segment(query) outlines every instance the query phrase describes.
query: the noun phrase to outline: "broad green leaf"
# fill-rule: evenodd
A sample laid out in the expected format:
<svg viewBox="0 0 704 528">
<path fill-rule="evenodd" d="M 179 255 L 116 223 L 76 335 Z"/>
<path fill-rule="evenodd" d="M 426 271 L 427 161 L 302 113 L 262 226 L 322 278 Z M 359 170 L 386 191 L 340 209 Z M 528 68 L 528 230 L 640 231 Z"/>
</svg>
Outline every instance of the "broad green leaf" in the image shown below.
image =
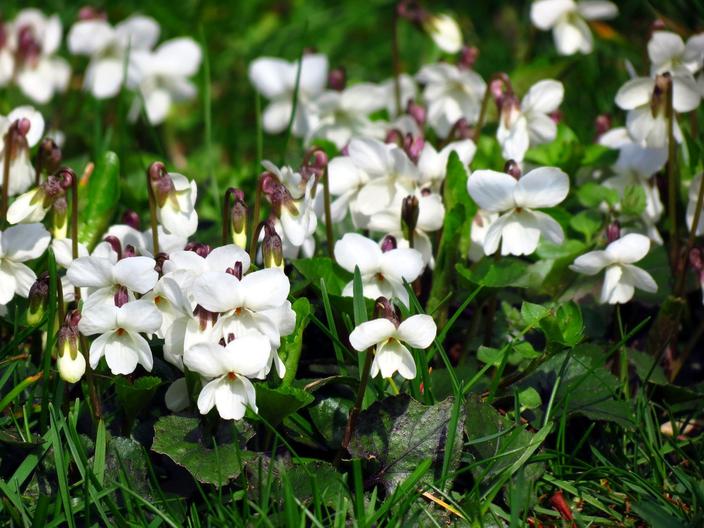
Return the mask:
<svg viewBox="0 0 704 528">
<path fill-rule="evenodd" d="M 539 393 L 532 387 L 527 387 L 519 392 L 518 396 L 520 405 L 525 408 L 530 409 L 534 409 L 540 407 L 542 402 Z"/>
<path fill-rule="evenodd" d="M 82 207 L 79 229 L 79 240 L 92 250 L 105 232 L 110 224 L 120 199 L 120 165 L 118 157 L 114 152 L 106 151 L 97 162 L 94 170 L 88 181 L 87 191 L 84 195 L 84 203 Z"/>
<path fill-rule="evenodd" d="M 329 294 L 334 295 L 340 295 L 346 284 L 352 279 L 351 274 L 342 268 L 335 262 L 331 259 L 327 257 L 318 257 L 314 258 L 293 260 L 293 265 L 314 287 L 318 287 L 321 278 L 324 280 Z"/>
<path fill-rule="evenodd" d="M 620 199 L 618 192 L 614 190 L 598 184 L 594 182 L 587 182 L 576 189 L 576 196 L 580 204 L 585 207 L 591 208 L 598 207 L 603 201 L 612 206 L 616 205 Z"/>
<path fill-rule="evenodd" d="M 524 301 L 521 307 L 521 315 L 526 325 L 534 326 L 550 314 L 550 310 L 544 306 Z"/>
<path fill-rule="evenodd" d="M 118 474 L 123 470 L 130 486 L 135 491 L 142 494 L 148 493 L 149 487 L 148 481 L 147 464 L 144 449 L 141 444 L 131 438 L 121 437 L 112 437 L 108 443 L 105 464 L 105 471 L 109 478 L 116 479 Z"/>
<path fill-rule="evenodd" d="M 521 287 L 523 284 L 520 279 L 525 278 L 529 266 L 528 262 L 512 257 L 505 257 L 498 260 L 489 257 L 485 257 L 473 266 L 469 268 L 461 264 L 456 264 L 456 269 L 459 274 L 474 284 L 479 284 L 489 287 Z"/>
<path fill-rule="evenodd" d="M 379 401 L 360 414 L 357 426 L 348 449 L 353 456 L 360 457 L 370 464 L 375 475 L 384 485 L 390 493 L 407 478 L 422 461 L 430 459 L 432 469 L 421 478 L 420 482 L 427 484 L 440 477 L 453 404 L 452 397 L 431 406 L 426 406 L 404 394 Z M 464 419 L 464 412 L 460 412 L 460 420 L 456 424 L 456 438 L 450 460 L 448 486 L 454 470 L 459 464 L 462 445 L 460 440 Z"/>
<path fill-rule="evenodd" d="M 582 340 L 584 333 L 584 326 L 581 311 L 578 305 L 574 301 L 570 301 L 559 306 L 555 312 L 554 316 L 544 318 L 540 322 L 540 326 L 547 338 L 551 341 L 572 347 L 576 345 Z"/>
<path fill-rule="evenodd" d="M 303 333 L 310 321 L 310 316 L 312 312 L 312 308 L 310 303 L 307 298 L 302 297 L 293 302 L 292 308 L 296 315 L 296 326 L 294 332 L 290 335 L 282 338 L 282 343 L 279 351 L 286 367 L 286 371 L 282 383 L 289 386 L 295 378 L 303 346 Z"/>
<path fill-rule="evenodd" d="M 616 149 L 612 149 L 596 143 L 594 144 L 584 146 L 583 152 L 583 156 L 581 161 L 581 165 L 587 167 L 605 167 L 610 166 L 617 161 L 619 151 Z"/>
<path fill-rule="evenodd" d="M 188 470 L 194 478 L 200 482 L 222 486 L 241 472 L 243 460 L 254 456 L 249 452 L 241 450 L 254 433 L 252 427 L 244 421 L 231 421 L 221 422 L 213 438 L 204 432 L 199 418 L 171 415 L 159 418 L 154 427 L 155 434 L 151 450 L 168 456 L 177 464 Z"/>
<path fill-rule="evenodd" d="M 581 234 L 583 234 L 587 241 L 590 241 L 602 228 L 604 221 L 603 215 L 593 209 L 589 209 L 581 211 L 570 218 L 570 227 Z"/>
<path fill-rule="evenodd" d="M 526 160 L 537 165 L 542 166 L 559 167 L 570 175 L 579 168 L 583 153 L 583 150 L 575 133 L 563 123 L 559 123 L 557 129 L 557 134 L 554 140 L 548 143 L 536 146 L 528 150 L 525 157 Z"/>
<path fill-rule="evenodd" d="M 521 389 L 532 387 L 537 390 L 544 402 L 543 407 L 534 411 L 536 415 L 535 423 L 541 423 L 544 408 L 559 376 L 561 380 L 556 392 L 551 416 L 557 421 L 565 411 L 569 414 L 580 414 L 596 420 L 604 420 L 616 422 L 625 427 L 633 427 L 632 408 L 630 403 L 620 399 L 620 382 L 606 367 L 606 352 L 597 346 L 582 344 L 569 351 L 556 354 L 552 356 L 518 384 Z"/>
<path fill-rule="evenodd" d="M 135 418 L 151 401 L 157 389 L 161 383 L 161 379 L 154 376 L 145 376 L 137 379 L 132 382 L 124 377 L 120 376 L 115 378 L 115 386 L 117 397 L 120 407 L 124 412 L 130 425 Z"/>
<path fill-rule="evenodd" d="M 309 404 L 314 400 L 314 396 L 308 392 L 292 386 L 283 386 L 275 388 L 270 388 L 263 384 L 256 384 L 256 397 L 258 413 L 272 425 L 277 425 L 287 416 L 295 412 Z"/>
<path fill-rule="evenodd" d="M 522 457 L 528 449 L 537 449 L 540 445 L 536 436 L 506 417 L 501 415 L 489 404 L 470 398 L 466 403 L 466 411 L 465 428 L 469 445 L 469 452 L 476 462 L 472 466 L 472 475 L 481 482 L 483 487 L 487 487 L 494 479 L 504 477 L 506 472 L 516 472 L 525 462 Z M 525 476 L 530 480 L 535 480 L 543 473 L 543 464 L 531 464 L 525 467 Z"/>
<path fill-rule="evenodd" d="M 322 399 L 308 408 L 308 412 L 314 425 L 331 448 L 338 448 L 341 444 L 343 438 L 344 430 L 348 420 L 349 414 L 354 402 L 350 399 L 339 396 L 331 396 Z"/>
</svg>

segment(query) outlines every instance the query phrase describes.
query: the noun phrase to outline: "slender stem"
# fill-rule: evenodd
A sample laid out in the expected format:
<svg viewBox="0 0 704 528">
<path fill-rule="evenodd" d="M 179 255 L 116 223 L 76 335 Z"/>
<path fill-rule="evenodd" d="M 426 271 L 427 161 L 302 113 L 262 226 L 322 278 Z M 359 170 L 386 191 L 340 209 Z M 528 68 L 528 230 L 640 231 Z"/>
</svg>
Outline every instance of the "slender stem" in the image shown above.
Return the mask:
<svg viewBox="0 0 704 528">
<path fill-rule="evenodd" d="M 88 383 L 90 399 L 91 399 L 94 422 L 96 425 L 102 417 L 102 406 L 99 394 L 96 386 L 94 372 L 91 366 L 90 367 L 89 349 L 87 340 L 85 336 L 81 335 L 80 337 L 81 349 L 86 361 L 86 378 Z"/>
<path fill-rule="evenodd" d="M 7 133 L 4 138 L 5 146 L 3 172 L 2 195 L 2 200 L 0 214 L 0 221 L 6 222 L 6 216 L 9 205 L 9 195 L 10 165 L 13 154 L 12 150 L 13 141 L 11 140 L 12 128 Z"/>
<path fill-rule="evenodd" d="M 480 114 L 474 130 L 473 140 L 475 144 L 478 142 L 482 129 L 484 125 L 488 108 L 488 104 L 491 97 L 491 86 L 492 82 L 498 79 L 502 79 L 505 85 L 511 90 L 508 77 L 503 73 L 494 73 L 491 77 L 487 86 L 481 103 Z"/>
<path fill-rule="evenodd" d="M 678 188 L 675 170 L 676 156 L 674 133 L 673 85 L 670 79 L 667 90 L 666 112 L 668 131 L 668 158 L 667 162 L 669 225 L 670 243 L 670 260 L 672 264 L 672 268 L 675 269 L 679 258 L 679 248 L 677 214 L 677 194 Z"/>
<path fill-rule="evenodd" d="M 619 353 L 619 372 L 622 389 L 625 397 L 628 398 L 630 393 L 629 388 L 629 366 L 628 351 L 625 343 L 621 347 Z M 620 339 L 623 339 L 624 335 L 624 331 L 621 313 L 621 305 L 617 303 L 616 308 L 617 323 L 619 328 Z"/>
<path fill-rule="evenodd" d="M 59 326 L 63 325 L 65 318 L 65 312 L 64 301 L 63 288 L 62 283 L 60 277 L 57 277 L 56 283 L 57 291 L 57 302 Z"/>
<path fill-rule="evenodd" d="M 153 251 L 154 256 L 158 255 L 159 251 L 158 226 L 157 217 L 157 207 L 155 194 L 152 185 L 149 169 L 146 174 L 146 181 L 147 185 L 150 214 L 150 220 L 152 233 Z"/>
<path fill-rule="evenodd" d="M 76 260 L 78 256 L 78 188 L 79 182 L 76 174 L 71 170 L 71 175 L 72 179 L 71 183 L 72 201 L 71 224 L 72 250 L 72 260 Z M 74 289 L 74 296 L 77 307 L 81 296 L 80 288 L 76 286 Z"/>
<path fill-rule="evenodd" d="M 229 214 L 231 206 L 231 197 L 233 192 L 233 188 L 228 188 L 225 194 L 224 199 L 222 214 L 222 244 L 225 245 L 229 242 Z"/>
<path fill-rule="evenodd" d="M 392 22 L 392 54 L 393 68 L 394 90 L 394 97 L 396 110 L 396 114 L 400 115 L 402 110 L 401 107 L 401 98 L 400 75 L 401 71 L 398 35 L 398 25 L 399 17 L 395 5 Z"/>
<path fill-rule="evenodd" d="M 250 261 L 253 263 L 255 262 L 256 254 L 257 242 L 259 238 L 262 229 L 263 229 L 265 222 L 260 222 L 255 228 L 252 234 L 252 242 L 250 245 L 250 249 L 249 253 L 250 257 Z"/>
<path fill-rule="evenodd" d="M 357 420 L 363 403 L 364 396 L 369 379 L 370 371 L 374 354 L 371 349 L 367 349 L 365 353 L 365 359 L 361 374 L 360 382 L 357 393 L 355 402 L 350 414 L 343 438 L 340 455 L 341 457 L 342 451 L 347 449 L 356 425 Z"/>
<path fill-rule="evenodd" d="M 252 263 L 256 254 L 256 248 L 258 240 L 258 235 L 261 228 L 259 224 L 262 194 L 262 179 L 259 175 L 257 182 L 253 215 L 252 220 L 252 237 L 250 241 L 250 245 L 249 252 Z"/>
<path fill-rule="evenodd" d="M 326 227 L 326 234 L 328 254 L 331 259 L 334 260 L 334 240 L 331 210 L 331 195 L 329 185 L 328 169 L 326 165 L 323 175 L 324 183 L 324 207 Z"/>
</svg>

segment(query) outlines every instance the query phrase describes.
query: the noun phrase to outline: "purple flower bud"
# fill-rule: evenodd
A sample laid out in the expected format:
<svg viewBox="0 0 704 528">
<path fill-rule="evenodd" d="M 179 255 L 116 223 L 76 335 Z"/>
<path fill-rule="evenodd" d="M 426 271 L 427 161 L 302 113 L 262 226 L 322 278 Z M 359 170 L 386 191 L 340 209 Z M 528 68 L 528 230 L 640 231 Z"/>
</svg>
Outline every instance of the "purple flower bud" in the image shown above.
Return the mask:
<svg viewBox="0 0 704 528">
<path fill-rule="evenodd" d="M 48 272 L 44 272 L 35 281 L 30 288 L 28 295 L 27 323 L 31 326 L 36 326 L 40 324 L 45 314 L 48 300 L 49 290 L 49 276 Z"/>
<path fill-rule="evenodd" d="M 411 116 L 421 129 L 425 126 L 427 116 L 427 112 L 425 107 L 417 103 L 413 100 L 409 99 L 407 103 L 406 109 L 406 113 Z"/>
<path fill-rule="evenodd" d="M 117 254 L 118 260 L 121 260 L 122 256 L 122 245 L 120 240 L 116 237 L 112 235 L 107 235 L 103 241 L 108 243 L 111 247 Z"/>
<path fill-rule="evenodd" d="M 477 60 L 479 56 L 479 49 L 473 46 L 471 47 L 465 45 L 460 52 L 460 57 L 458 63 L 458 67 L 461 69 L 472 69 Z"/>
<path fill-rule="evenodd" d="M 404 143 L 403 133 L 399 130 L 394 128 L 388 131 L 385 138 L 385 143 L 390 144 L 394 144 L 400 147 L 402 147 Z"/>
<path fill-rule="evenodd" d="M 164 164 L 160 162 L 153 162 L 148 169 L 149 178 L 156 201 L 159 207 L 163 207 L 167 199 L 172 196 L 175 196 L 175 188 L 172 180 L 166 169 Z"/>
<path fill-rule="evenodd" d="M 107 15 L 104 11 L 99 9 L 92 6 L 83 6 L 79 11 L 78 15 L 78 19 L 82 21 L 91 20 L 107 20 Z"/>
<path fill-rule="evenodd" d="M 346 71 L 344 67 L 340 67 L 330 70 L 328 77 L 328 87 L 333 90 L 338 91 L 343 91 L 346 85 Z"/>
<path fill-rule="evenodd" d="M 466 118 L 462 117 L 455 122 L 453 126 L 448 135 L 448 140 L 453 141 L 457 141 L 467 139 L 472 139 L 474 134 L 474 130 L 469 124 Z"/>
<path fill-rule="evenodd" d="M 310 177 L 315 177 L 317 181 L 321 178 L 328 164 L 328 155 L 321 149 L 316 147 L 308 151 L 305 156 L 299 172 L 307 182 Z"/>
<path fill-rule="evenodd" d="M 122 258 L 128 258 L 136 256 L 137 254 L 136 250 L 134 246 L 130 244 L 129 244 L 125 246 Z"/>
<path fill-rule="evenodd" d="M 156 255 L 155 260 L 155 265 L 154 269 L 159 275 L 159 276 L 163 275 L 163 266 L 165 261 L 169 260 L 169 254 L 161 252 Z"/>
<path fill-rule="evenodd" d="M 409 195 L 403 199 L 401 217 L 403 227 L 406 239 L 410 240 L 410 233 L 415 232 L 419 214 L 419 201 L 417 197 L 413 195 Z"/>
<path fill-rule="evenodd" d="M 607 114 L 601 114 L 596 117 L 594 122 L 595 132 L 595 142 L 604 134 L 611 129 L 612 121 L 610 114 L 606 113 Z"/>
<path fill-rule="evenodd" d="M 504 172 L 508 174 L 514 178 L 514 179 L 519 180 L 522 174 L 521 168 L 519 164 L 514 160 L 508 160 L 505 164 L 504 168 Z"/>
<path fill-rule="evenodd" d="M 32 26 L 28 25 L 22 25 L 17 32 L 17 56 L 20 61 L 32 65 L 36 63 L 41 54 L 42 48 L 40 43 L 35 36 Z"/>
<path fill-rule="evenodd" d="M 381 318 L 385 318 L 392 322 L 397 328 L 400 323 L 400 319 L 394 307 L 390 301 L 386 298 L 382 296 L 376 299 L 375 304 L 375 310 L 377 317 Z"/>
<path fill-rule="evenodd" d="M 122 217 L 122 222 L 136 230 L 140 230 L 140 226 L 141 224 L 139 216 L 135 211 L 131 210 L 126 210 Z"/>
<path fill-rule="evenodd" d="M 44 138 L 38 147 L 37 156 L 37 160 L 39 168 L 49 174 L 55 173 L 59 168 L 62 157 L 62 152 L 60 148 L 51 138 Z"/>
<path fill-rule="evenodd" d="M 397 248 L 397 242 L 395 237 L 391 235 L 386 235 L 381 242 L 381 246 L 382 252 L 387 252 L 393 250 Z"/>
<path fill-rule="evenodd" d="M 423 137 L 414 137 L 410 133 L 405 136 L 403 144 L 403 148 L 406 153 L 412 162 L 417 163 L 423 150 L 425 143 Z"/>
<path fill-rule="evenodd" d="M 262 244 L 262 255 L 264 267 L 269 268 L 275 267 L 283 269 L 284 265 L 282 242 L 281 238 L 276 231 L 272 220 L 267 220 L 264 224 L 264 238 Z"/>
<path fill-rule="evenodd" d="M 619 239 L 621 235 L 620 229 L 620 225 L 616 220 L 607 226 L 606 230 L 606 234 L 608 243 L 614 242 L 614 241 Z"/>
</svg>

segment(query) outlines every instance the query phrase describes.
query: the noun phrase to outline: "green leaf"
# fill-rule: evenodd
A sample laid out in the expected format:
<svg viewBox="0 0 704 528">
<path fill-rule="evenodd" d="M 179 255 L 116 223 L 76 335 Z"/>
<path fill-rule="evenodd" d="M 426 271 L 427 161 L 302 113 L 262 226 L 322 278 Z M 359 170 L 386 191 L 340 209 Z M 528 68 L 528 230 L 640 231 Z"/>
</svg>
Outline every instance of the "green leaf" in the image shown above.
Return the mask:
<svg viewBox="0 0 704 528">
<path fill-rule="evenodd" d="M 410 475 L 423 460 L 432 460 L 431 469 L 419 481 L 428 485 L 441 476 L 446 440 L 454 401 L 450 398 L 431 406 L 425 406 L 404 394 L 378 401 L 360 414 L 357 427 L 352 438 L 349 448 L 351 455 L 362 458 L 375 468 L 375 475 L 390 493 Z M 462 442 L 455 440 L 448 467 L 450 477 L 447 482 L 449 486 L 454 469 L 459 465 L 462 446 Z M 464 412 L 461 412 L 456 431 L 456 439 L 460 438 L 464 420 Z"/>
<path fill-rule="evenodd" d="M 487 346 L 481 345 L 477 351 L 477 359 L 482 362 L 486 364 L 490 364 L 496 366 L 500 365 L 502 363 L 503 355 L 502 350 Z"/>
<path fill-rule="evenodd" d="M 296 326 L 294 332 L 290 335 L 283 338 L 280 350 L 286 368 L 286 372 L 282 382 L 283 385 L 290 385 L 295 378 L 302 350 L 303 342 L 303 333 L 310 321 L 310 317 L 312 313 L 312 308 L 310 303 L 307 298 L 303 297 L 293 302 L 292 308 L 296 315 Z"/>
<path fill-rule="evenodd" d="M 364 295 L 363 296 L 364 290 L 360 271 L 358 266 L 355 266 L 353 278 L 353 313 L 355 326 L 358 326 L 364 322 L 366 322 L 368 318 Z"/>
<path fill-rule="evenodd" d="M 314 258 L 293 260 L 293 265 L 316 289 L 320 283 L 321 277 L 325 282 L 328 293 L 332 295 L 340 295 L 345 286 L 351 279 L 350 273 L 343 269 L 338 264 L 328 257 L 318 257 Z"/>
<path fill-rule="evenodd" d="M 118 157 L 114 152 L 106 151 L 98 161 L 88 183 L 87 191 L 84 195 L 84 203 L 81 213 L 79 229 L 79 240 L 92 250 L 105 232 L 110 224 L 120 199 L 120 165 Z"/>
<path fill-rule="evenodd" d="M 583 154 L 583 150 L 575 133 L 563 123 L 557 125 L 557 133 L 556 138 L 552 142 L 536 146 L 528 150 L 525 157 L 526 161 L 542 166 L 558 167 L 570 174 L 574 172 L 579 168 Z"/>
<path fill-rule="evenodd" d="M 633 411 L 630 403 L 620 399 L 620 382 L 606 367 L 606 352 L 596 345 L 581 344 L 569 351 L 556 354 L 552 356 L 526 378 L 519 383 L 520 388 L 532 387 L 536 389 L 545 403 L 553 390 L 558 376 L 561 380 L 556 392 L 551 416 L 556 420 L 565 412 L 569 415 L 580 414 L 596 420 L 613 421 L 625 427 L 633 427 Z M 534 423 L 542 423 L 542 411 L 536 409 Z"/>
<path fill-rule="evenodd" d="M 572 347 L 576 345 L 583 339 L 584 333 L 584 324 L 580 308 L 574 301 L 570 301 L 559 306 L 556 311 L 554 317 L 548 317 L 540 321 L 540 326 L 547 338 L 551 341 Z"/>
<path fill-rule="evenodd" d="M 604 220 L 603 215 L 597 211 L 592 209 L 588 209 L 583 211 L 582 211 L 571 217 L 569 224 L 572 229 L 584 235 L 587 241 L 590 241 L 602 228 Z"/>
<path fill-rule="evenodd" d="M 616 162 L 619 151 L 616 149 L 612 149 L 596 143 L 584 146 L 583 155 L 581 162 L 581 165 L 585 167 L 605 167 L 610 166 Z"/>
<path fill-rule="evenodd" d="M 603 186 L 593 182 L 588 182 L 576 189 L 576 196 L 580 204 L 585 207 L 597 207 L 603 202 L 605 202 L 612 206 L 616 205 L 619 201 L 620 197 L 617 191 Z"/>
<path fill-rule="evenodd" d="M 213 438 L 205 433 L 198 418 L 183 416 L 171 415 L 160 418 L 153 427 L 155 432 L 152 450 L 167 456 L 177 464 L 188 470 L 194 478 L 200 482 L 222 486 L 241 472 L 243 461 L 254 456 L 249 452 L 241 450 L 254 433 L 252 427 L 244 421 L 230 421 L 222 422 Z"/>
<path fill-rule="evenodd" d="M 504 477 L 505 472 L 517 471 L 526 461 L 521 459 L 528 450 L 535 451 L 540 445 L 540 439 L 522 427 L 517 426 L 515 422 L 500 414 L 489 404 L 470 398 L 466 403 L 466 411 L 465 430 L 467 435 L 470 455 L 477 461 L 472 466 L 472 475 L 487 487 L 493 479 Z M 525 477 L 531 480 L 536 480 L 543 472 L 543 464 L 530 464 L 525 469 Z"/>
<path fill-rule="evenodd" d="M 527 387 L 519 392 L 518 396 L 521 407 L 529 409 L 535 409 L 541 406 L 542 401 L 540 396 L 538 392 L 532 387 Z"/>
<path fill-rule="evenodd" d="M 505 257 L 497 261 L 491 258 L 483 258 L 470 269 L 461 264 L 456 264 L 456 271 L 463 277 L 473 283 L 489 287 L 519 287 L 519 280 L 525 277 L 529 266 L 528 262 L 512 257 Z"/>
<path fill-rule="evenodd" d="M 549 315 L 550 310 L 544 306 L 524 301 L 521 307 L 521 316 L 526 325 L 534 326 L 540 322 L 543 319 Z"/>
<path fill-rule="evenodd" d="M 135 418 L 151 401 L 157 389 L 161 383 L 161 379 L 153 376 L 145 376 L 137 379 L 132 382 L 126 378 L 121 376 L 115 378 L 115 388 L 118 401 L 128 420 L 130 425 Z"/>
<path fill-rule="evenodd" d="M 308 412 L 313 423 L 325 440 L 329 447 L 334 448 L 338 448 L 341 444 L 345 428 L 349 415 L 354 403 L 351 399 L 336 396 L 324 398 L 308 408 Z"/>
<path fill-rule="evenodd" d="M 115 479 L 118 474 L 123 471 L 128 480 L 130 487 L 135 491 L 143 495 L 147 494 L 149 489 L 147 470 L 147 462 L 144 450 L 141 444 L 131 438 L 121 437 L 112 437 L 108 443 L 107 454 L 105 462 L 105 473 Z"/>
<path fill-rule="evenodd" d="M 624 190 L 623 197 L 621 203 L 621 210 L 623 214 L 634 216 L 639 216 L 644 212 L 646 205 L 646 197 L 644 189 L 641 185 L 627 185 Z"/>
<path fill-rule="evenodd" d="M 283 386 L 275 388 L 271 388 L 261 384 L 256 384 L 256 398 L 258 410 L 258 414 L 265 418 L 271 425 L 277 425 L 287 416 L 295 412 L 309 404 L 314 400 L 314 396 L 310 393 L 301 389 L 291 386 Z"/>
</svg>

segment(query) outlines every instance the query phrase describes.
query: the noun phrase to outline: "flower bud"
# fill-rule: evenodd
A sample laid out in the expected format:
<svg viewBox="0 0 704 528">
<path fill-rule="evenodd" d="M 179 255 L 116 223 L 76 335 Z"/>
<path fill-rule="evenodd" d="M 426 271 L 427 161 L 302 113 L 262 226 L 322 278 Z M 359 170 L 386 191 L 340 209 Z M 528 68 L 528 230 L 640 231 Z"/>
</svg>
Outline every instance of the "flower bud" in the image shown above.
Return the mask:
<svg viewBox="0 0 704 528">
<path fill-rule="evenodd" d="M 57 367 L 61 378 L 70 383 L 75 383 L 81 379 L 85 372 L 86 366 L 86 362 L 84 357 L 79 348 L 79 334 L 77 326 L 80 319 L 80 312 L 74 310 L 68 314 L 58 333 L 57 350 Z"/>
<path fill-rule="evenodd" d="M 31 326 L 38 326 L 44 318 L 48 301 L 49 287 L 49 274 L 45 272 L 31 285 L 28 296 L 28 308 L 26 316 L 27 324 Z"/>
<path fill-rule="evenodd" d="M 606 234 L 608 243 L 614 242 L 614 241 L 619 239 L 621 235 L 620 230 L 620 225 L 616 220 L 607 226 L 606 230 Z"/>
<path fill-rule="evenodd" d="M 604 134 L 611 129 L 611 116 L 608 114 L 601 114 L 596 117 L 594 122 L 595 132 L 595 142 Z"/>
<path fill-rule="evenodd" d="M 421 129 L 425 126 L 427 112 L 425 107 L 417 103 L 410 98 L 407 103 L 406 109 L 406 113 L 411 116 Z"/>
<path fill-rule="evenodd" d="M 234 244 L 243 249 L 247 249 L 247 219 L 248 209 L 244 199 L 244 192 L 236 188 L 233 192 L 233 203 L 230 212 L 230 228 L 232 239 Z"/>
<path fill-rule="evenodd" d="M 126 210 L 122 217 L 122 222 L 136 230 L 140 230 L 140 226 L 141 224 L 139 216 L 135 211 L 131 210 Z"/>
<path fill-rule="evenodd" d="M 387 252 L 392 250 L 397 249 L 397 242 L 395 237 L 391 235 L 387 235 L 382 239 L 381 246 L 382 252 Z"/>
<path fill-rule="evenodd" d="M 284 263 L 282 243 L 281 239 L 274 228 L 273 223 L 269 220 L 264 223 L 264 238 L 262 244 L 262 253 L 263 263 L 265 268 L 272 268 L 274 267 L 282 269 L 284 268 Z"/>
<path fill-rule="evenodd" d="M 417 163 L 423 150 L 425 143 L 424 139 L 421 137 L 415 137 L 410 133 L 405 136 L 403 143 L 403 148 L 406 153 L 411 161 Z"/>
<path fill-rule="evenodd" d="M 419 215 L 419 201 L 417 197 L 413 195 L 409 195 L 403 199 L 402 204 L 401 218 L 404 235 L 407 240 L 411 240 L 411 234 L 415 231 Z"/>
<path fill-rule="evenodd" d="M 340 91 L 344 90 L 346 83 L 346 71 L 344 67 L 340 67 L 330 70 L 328 77 L 328 86 L 331 90 Z"/>
<path fill-rule="evenodd" d="M 463 37 L 459 26 L 455 19 L 448 15 L 443 14 L 437 15 L 430 15 L 424 18 L 421 23 L 422 27 L 440 49 L 448 53 L 457 53 L 462 48 L 463 42 Z"/>
<path fill-rule="evenodd" d="M 454 123 L 454 124 L 448 135 L 448 141 L 458 141 L 468 139 L 472 139 L 474 134 L 474 130 L 467 120 L 463 116 Z"/>
<path fill-rule="evenodd" d="M 504 172 L 508 174 L 514 178 L 514 179 L 519 180 L 522 174 L 521 168 L 519 164 L 514 160 L 508 160 L 505 164 L 504 168 Z"/>
<path fill-rule="evenodd" d="M 461 69 L 472 69 L 478 58 L 479 54 L 479 49 L 473 46 L 471 47 L 465 45 L 460 52 L 460 57 L 458 63 L 458 67 Z"/>
<path fill-rule="evenodd" d="M 53 139 L 47 137 L 43 139 L 38 148 L 37 155 L 38 166 L 40 171 L 44 171 L 48 174 L 53 174 L 58 170 L 62 159 L 62 152 L 60 148 Z"/>
<path fill-rule="evenodd" d="M 377 317 L 381 318 L 385 318 L 389 320 L 397 327 L 398 327 L 400 323 L 400 319 L 394 307 L 390 301 L 382 296 L 377 298 L 375 302 L 375 310 Z"/>
<path fill-rule="evenodd" d="M 68 205 L 65 196 L 61 196 L 54 201 L 52 208 L 52 234 L 55 239 L 65 239 L 68 231 Z"/>
<path fill-rule="evenodd" d="M 327 167 L 328 163 L 328 155 L 321 149 L 316 147 L 308 151 L 305 156 L 300 169 L 301 174 L 307 182 L 310 177 L 315 177 L 317 182 L 319 181 Z"/>
<path fill-rule="evenodd" d="M 148 169 L 150 183 L 158 206 L 161 209 L 169 198 L 175 201 L 178 209 L 178 202 L 176 201 L 175 188 L 174 184 L 166 169 L 164 164 L 160 162 L 153 162 Z"/>
</svg>

